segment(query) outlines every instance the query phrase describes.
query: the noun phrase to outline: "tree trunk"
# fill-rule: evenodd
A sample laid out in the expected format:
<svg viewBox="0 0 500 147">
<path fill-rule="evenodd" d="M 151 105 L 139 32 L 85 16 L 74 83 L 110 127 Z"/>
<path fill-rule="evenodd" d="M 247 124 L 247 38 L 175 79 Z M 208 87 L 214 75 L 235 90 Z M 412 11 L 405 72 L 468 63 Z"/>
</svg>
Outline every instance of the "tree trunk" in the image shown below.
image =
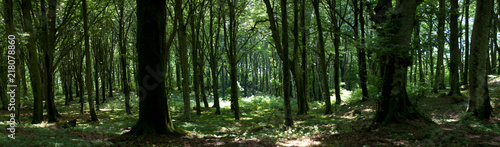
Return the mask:
<svg viewBox="0 0 500 147">
<path fill-rule="evenodd" d="M 45 8 L 45 1 L 41 0 L 42 18 L 42 34 L 45 34 L 41 37 L 47 39 L 41 44 L 45 50 L 44 59 L 45 64 L 46 88 L 45 87 L 46 93 L 46 101 L 47 115 L 49 118 L 49 122 L 57 122 L 56 116 L 57 114 L 55 109 L 53 89 L 53 74 L 52 61 L 53 55 L 55 48 L 55 25 L 56 11 L 55 13 L 56 7 L 56 0 L 48 0 L 49 7 L 49 11 L 47 15 Z"/>
<path fill-rule="evenodd" d="M 121 78 L 122 90 L 124 94 L 125 98 L 125 102 L 126 114 L 132 114 L 130 109 L 130 89 L 128 80 L 127 67 L 127 58 L 126 60 L 127 54 L 126 43 L 125 43 L 127 38 L 124 34 L 124 7 L 125 3 L 124 0 L 121 0 L 119 6 L 120 11 L 119 26 L 119 39 L 120 57 L 122 73 Z"/>
<path fill-rule="evenodd" d="M 187 51 L 188 51 L 187 47 L 186 38 L 186 27 L 185 22 L 183 16 L 182 0 L 176 0 L 175 2 L 176 4 L 174 10 L 175 8 L 175 16 L 177 20 L 179 29 L 178 30 L 178 41 L 179 45 L 181 62 L 182 78 L 182 87 L 184 103 L 184 114 L 183 118 L 186 120 L 190 120 L 191 119 L 190 115 L 191 111 L 190 105 L 189 88 L 189 78 L 188 67 L 189 69 Z"/>
<path fill-rule="evenodd" d="M 34 100 L 33 119 L 31 123 L 36 124 L 41 123 L 43 115 L 42 100 L 41 93 L 43 89 L 42 88 L 40 71 L 38 56 L 36 49 L 35 38 L 36 40 L 36 34 L 33 33 L 32 19 L 31 17 L 32 5 L 31 1 L 27 0 L 23 0 L 21 4 L 25 29 L 24 31 L 30 34 L 28 42 L 26 45 L 28 50 L 29 56 L 28 56 L 30 71 L 31 86 L 32 88 Z"/>
<path fill-rule="evenodd" d="M 490 29 L 491 12 L 493 8 L 493 0 L 484 0 L 480 1 L 477 1 L 477 6 L 473 28 L 471 40 L 470 59 L 469 69 L 470 79 L 469 78 L 470 86 L 470 97 L 467 110 L 469 112 L 473 112 L 476 117 L 481 120 L 488 120 L 492 113 L 492 108 L 490 104 L 490 99 L 488 91 L 488 86 L 486 68 L 487 59 L 489 47 L 488 46 L 488 36 Z"/>
<path fill-rule="evenodd" d="M 89 44 L 88 24 L 87 7 L 86 0 L 83 0 L 82 3 L 83 8 L 84 30 L 85 42 L 86 70 L 86 78 L 85 78 L 88 97 L 89 109 L 92 121 L 98 121 L 95 110 L 94 106 L 94 102 L 92 88 L 92 74 L 90 53 Z"/>
<path fill-rule="evenodd" d="M 360 80 L 360 86 L 362 90 L 362 100 L 360 101 L 366 101 L 369 99 L 367 85 L 367 80 L 366 61 L 366 57 L 364 43 L 365 45 L 364 32 L 364 28 L 365 22 L 364 24 L 363 9 L 363 1 L 359 1 L 359 11 L 357 7 L 357 0 L 354 0 L 355 10 L 355 23 L 354 22 L 355 34 L 356 40 L 361 40 L 359 45 L 356 46 L 357 50 L 358 60 L 358 73 Z M 359 38 L 358 25 L 358 15 L 359 17 L 359 21 L 361 29 L 361 38 Z"/>
<path fill-rule="evenodd" d="M 302 107 L 306 107 L 305 108 L 306 113 L 309 109 L 309 104 L 308 106 L 309 98 L 309 81 L 307 61 L 307 34 L 305 25 L 306 21 L 306 13 L 305 15 L 306 9 L 306 0 L 301 0 L 301 11 L 300 15 L 301 19 L 300 26 L 302 33 L 302 84 L 301 82 L 303 90 L 304 88 L 303 95 L 304 99 Z"/>
<path fill-rule="evenodd" d="M 392 50 L 391 52 L 383 53 L 381 59 L 385 68 L 383 79 L 382 95 L 378 103 L 378 107 L 373 123 L 385 125 L 393 122 L 423 118 L 424 118 L 410 102 L 406 91 L 407 79 L 407 66 L 411 65 L 409 54 L 407 50 L 410 44 L 411 35 L 415 14 L 416 8 L 418 4 L 415 0 L 398 1 L 396 7 L 392 8 L 392 0 L 379 0 L 375 10 L 376 14 L 375 21 L 376 24 L 381 25 L 381 29 L 378 29 L 379 35 L 387 38 L 382 44 L 388 49 Z M 431 120 L 426 119 L 429 123 Z M 394 8 L 394 11 L 389 10 Z M 391 17 L 384 17 L 388 15 Z"/>
<path fill-rule="evenodd" d="M 288 51 L 288 23 L 286 17 L 282 17 L 282 42 L 281 42 L 283 49 L 283 60 L 282 58 L 283 64 L 283 70 L 284 78 L 283 82 L 284 100 L 285 121 L 285 125 L 287 126 L 291 126 L 293 125 L 293 121 L 291 115 L 290 95 L 291 93 L 290 89 L 291 85 L 291 77 L 289 68 Z M 287 0 L 281 0 L 281 16 L 287 16 Z"/>
<path fill-rule="evenodd" d="M 209 31 L 210 37 L 210 45 L 209 49 L 210 59 L 210 64 L 212 80 L 212 87 L 214 102 L 214 106 L 216 110 L 215 114 L 221 114 L 220 109 L 220 105 L 218 91 L 218 76 L 217 71 L 218 71 L 217 67 L 218 65 L 217 60 L 218 62 L 217 55 L 217 50 L 219 41 L 220 23 L 220 16 L 218 19 L 218 23 L 216 33 L 217 33 L 216 38 L 215 46 L 214 47 L 213 40 L 213 4 L 213 0 L 210 0 L 211 5 L 210 6 L 210 27 Z"/>
<path fill-rule="evenodd" d="M 136 45 L 138 56 L 138 71 L 140 81 L 139 84 L 139 94 L 140 98 L 139 105 L 139 120 L 127 134 L 138 135 L 164 134 L 171 135 L 183 135 L 187 133 L 173 124 L 169 110 L 168 105 L 165 83 L 165 68 L 164 63 L 165 57 L 162 52 L 166 52 L 166 45 L 165 40 L 166 36 L 165 31 L 166 22 L 165 17 L 166 13 L 165 8 L 165 1 L 149 1 L 137 0 L 137 38 Z"/>
<path fill-rule="evenodd" d="M 465 12 L 465 49 L 465 58 L 464 63 L 465 61 L 464 68 L 462 75 L 462 85 L 464 85 L 467 90 L 468 86 L 468 81 L 469 61 L 469 23 L 469 8 L 470 2 L 469 0 L 465 0 L 464 2 Z"/>
<path fill-rule="evenodd" d="M 326 62 L 325 51 L 324 46 L 323 31 L 319 9 L 319 0 L 313 0 L 314 11 L 318 29 L 319 40 L 318 44 L 319 48 L 319 56 L 321 71 L 322 86 L 323 90 L 323 94 L 322 96 L 325 100 L 326 109 L 325 110 L 325 114 L 331 114 L 332 112 L 330 96 L 328 81 Z M 336 69 L 335 75 L 338 75 L 338 71 Z M 335 58 L 336 62 L 338 58 Z"/>
<path fill-rule="evenodd" d="M 234 108 L 233 110 L 235 115 L 235 119 L 238 120 L 240 119 L 239 104 L 239 87 L 237 81 L 237 75 L 238 77 L 237 68 L 237 51 L 236 46 L 237 48 L 237 41 L 236 43 L 237 37 L 237 26 L 236 19 L 235 4 L 237 4 L 236 0 L 230 0 L 228 1 L 229 9 L 229 19 L 230 17 L 229 24 L 229 46 L 228 55 L 230 67 L 230 72 L 231 94 L 231 101 Z"/>
<path fill-rule="evenodd" d="M 458 0 L 450 0 L 451 5 L 450 24 L 450 41 L 449 39 L 450 45 L 450 74 L 449 78 L 450 86 L 450 90 L 448 94 L 449 96 L 456 95 L 461 95 L 460 90 L 459 78 L 458 69 L 460 61 L 460 55 L 461 55 L 458 42 L 458 14 L 459 16 L 458 7 Z"/>
<path fill-rule="evenodd" d="M 443 64 L 443 56 L 445 39 L 444 36 L 445 16 L 445 5 L 444 0 L 439 0 L 439 4 L 438 21 L 438 33 L 437 31 L 438 39 L 438 53 L 436 69 L 436 74 L 435 81 L 434 85 L 433 90 L 434 93 L 438 93 L 438 89 L 440 85 L 440 82 L 442 82 L 441 76 L 444 75 L 444 70 L 441 70 L 444 65 Z"/>
</svg>

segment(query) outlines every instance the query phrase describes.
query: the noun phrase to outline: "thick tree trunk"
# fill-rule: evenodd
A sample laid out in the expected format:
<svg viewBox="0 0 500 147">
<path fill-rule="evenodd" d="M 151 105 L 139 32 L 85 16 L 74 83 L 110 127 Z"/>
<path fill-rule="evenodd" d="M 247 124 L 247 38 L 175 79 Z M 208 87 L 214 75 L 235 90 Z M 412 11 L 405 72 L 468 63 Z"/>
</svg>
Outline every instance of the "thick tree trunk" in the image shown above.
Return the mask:
<svg viewBox="0 0 500 147">
<path fill-rule="evenodd" d="M 477 6 L 473 28 L 471 40 L 470 59 L 469 69 L 470 79 L 469 78 L 470 86 L 470 93 L 469 97 L 470 97 L 467 110 L 469 112 L 473 112 L 476 117 L 482 120 L 488 120 L 491 115 L 492 108 L 490 104 L 490 99 L 488 91 L 486 67 L 488 52 L 488 36 L 490 29 L 491 12 L 493 8 L 493 0 L 482 0 L 477 2 Z"/>
<path fill-rule="evenodd" d="M 139 104 L 139 120 L 127 134 L 140 135 L 162 134 L 177 135 L 183 135 L 187 133 L 173 124 L 168 107 L 165 79 L 165 68 L 164 59 L 165 58 L 162 53 L 166 51 L 165 36 L 165 28 L 166 24 L 165 15 L 165 1 L 153 1 L 137 0 L 137 41 L 136 45 L 138 56 L 138 71 L 140 81 L 139 84 L 139 95 L 140 99 Z"/>
<path fill-rule="evenodd" d="M 375 7 L 376 16 L 375 21 L 378 25 L 382 25 L 378 31 L 381 36 L 387 37 L 387 43 L 381 43 L 392 50 L 391 52 L 383 53 L 381 58 L 383 65 L 385 68 L 383 79 L 382 96 L 378 102 L 378 106 L 374 122 L 376 124 L 380 124 L 384 125 L 393 122 L 415 119 L 424 118 L 410 102 L 406 91 L 407 79 L 407 66 L 411 65 L 408 49 L 410 44 L 411 35 L 417 4 L 416 0 L 402 0 L 397 2 L 397 5 L 392 13 L 390 12 L 392 7 L 391 0 L 379 0 L 376 9 Z M 384 17 L 389 15 L 392 17 Z"/>
</svg>

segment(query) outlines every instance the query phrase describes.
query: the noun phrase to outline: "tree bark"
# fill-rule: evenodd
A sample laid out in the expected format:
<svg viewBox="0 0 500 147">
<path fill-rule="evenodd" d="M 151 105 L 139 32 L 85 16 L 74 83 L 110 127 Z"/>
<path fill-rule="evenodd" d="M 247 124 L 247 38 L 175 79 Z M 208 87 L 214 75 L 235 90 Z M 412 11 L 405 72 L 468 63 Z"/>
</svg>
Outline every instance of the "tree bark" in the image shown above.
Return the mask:
<svg viewBox="0 0 500 147">
<path fill-rule="evenodd" d="M 90 53 L 89 44 L 88 24 L 88 17 L 86 0 L 82 0 L 82 4 L 84 24 L 85 47 L 86 65 L 86 79 L 85 77 L 87 91 L 88 97 L 89 109 L 92 121 L 98 121 L 94 106 L 94 102 L 92 88 L 92 74 Z"/>
<path fill-rule="evenodd" d="M 471 40 L 470 49 L 470 57 L 469 72 L 470 76 L 469 80 L 470 84 L 469 91 L 470 89 L 469 101 L 468 105 L 467 112 L 473 112 L 475 116 L 481 120 L 488 120 L 491 115 L 492 108 L 490 104 L 490 99 L 488 91 L 486 67 L 488 52 L 488 36 L 490 29 L 491 12 L 493 8 L 493 0 L 478 0 L 476 6 L 476 11 Z"/>
<path fill-rule="evenodd" d="M 313 0 L 314 11 L 317 25 L 319 40 L 318 44 L 319 48 L 319 59 L 321 70 L 321 75 L 322 83 L 323 93 L 322 97 L 325 99 L 325 103 L 326 107 L 325 110 L 325 114 L 331 114 L 332 112 L 330 96 L 329 88 L 328 83 L 328 77 L 326 73 L 327 73 L 325 51 L 324 46 L 323 31 L 319 9 L 319 0 Z M 336 72 L 336 75 L 338 75 L 338 72 Z"/>
<path fill-rule="evenodd" d="M 126 114 L 132 114 L 130 109 L 130 88 L 128 80 L 127 67 L 127 59 L 126 39 L 127 38 L 124 33 L 124 7 L 125 3 L 124 0 L 120 0 L 119 7 L 120 11 L 119 26 L 119 42 L 121 67 L 122 73 L 121 78 L 122 90 L 124 94 L 125 98 L 125 102 Z"/>
<path fill-rule="evenodd" d="M 31 86 L 32 88 L 34 100 L 33 119 L 31 123 L 36 124 L 41 123 L 43 117 L 42 96 L 41 98 L 42 92 L 42 88 L 40 70 L 38 56 L 36 49 L 35 38 L 36 40 L 36 35 L 33 31 L 32 21 L 31 14 L 32 8 L 33 10 L 31 1 L 27 0 L 23 0 L 21 4 L 25 29 L 24 31 L 30 34 L 28 42 L 26 45 L 27 47 L 29 56 L 28 56 L 30 71 Z"/>
<path fill-rule="evenodd" d="M 182 0 L 176 0 L 175 3 L 175 16 L 177 20 L 178 26 L 178 40 L 180 51 L 181 64 L 182 76 L 182 86 L 184 105 L 184 113 L 183 117 L 186 121 L 191 119 L 190 115 L 191 111 L 190 105 L 189 88 L 189 78 L 188 67 L 189 69 L 187 51 L 188 51 L 187 47 L 186 38 L 186 27 L 185 22 L 183 16 Z"/>
<path fill-rule="evenodd" d="M 435 81 L 434 85 L 433 90 L 434 93 L 438 93 L 438 89 L 442 80 L 441 78 L 444 73 L 444 70 L 442 70 L 443 64 L 443 56 L 445 39 L 444 36 L 445 16 L 445 5 L 444 0 L 439 0 L 439 4 L 438 21 L 438 33 L 437 31 L 438 39 L 437 37 L 438 45 L 438 52 L 436 70 L 436 74 Z"/>
<path fill-rule="evenodd" d="M 384 53 L 381 53 L 381 59 L 385 70 L 384 72 L 383 79 L 382 94 L 379 101 L 377 111 L 374 120 L 374 124 L 378 124 L 385 125 L 394 122 L 423 118 L 428 121 L 431 121 L 422 116 L 410 102 L 406 91 L 407 79 L 407 66 L 411 65 L 409 54 L 409 48 L 416 8 L 418 4 L 416 0 L 399 0 L 395 3 L 397 4 L 392 12 L 392 0 L 379 0 L 375 10 L 376 14 L 375 23 L 382 26 L 378 26 L 378 31 L 380 36 L 387 40 L 380 43 L 392 51 Z"/>
<path fill-rule="evenodd" d="M 217 65 L 218 67 L 217 58 L 217 51 L 219 39 L 220 25 L 220 16 L 218 19 L 218 26 L 216 31 L 217 35 L 215 45 L 215 47 L 213 43 L 213 0 L 210 0 L 211 5 L 210 6 L 210 27 L 209 31 L 210 41 L 209 53 L 210 57 L 210 64 L 212 80 L 212 87 L 214 102 L 214 106 L 216 110 L 215 114 L 221 114 L 220 110 L 220 106 L 218 90 L 218 77 L 217 70 L 218 72 Z"/>
<path fill-rule="evenodd" d="M 163 55 L 165 51 L 166 45 L 165 40 L 166 36 L 165 31 L 166 22 L 165 18 L 166 12 L 165 1 L 155 1 L 137 0 L 137 36 L 136 45 L 138 56 L 138 71 L 140 81 L 139 84 L 139 98 L 139 120 L 127 134 L 138 135 L 152 135 L 157 134 L 180 135 L 184 135 L 187 133 L 173 124 L 169 110 L 168 105 L 165 80 L 165 66 L 164 62 L 168 62 Z"/>
<path fill-rule="evenodd" d="M 449 39 L 450 45 L 450 74 L 449 78 L 450 86 L 450 90 L 448 94 L 449 96 L 456 95 L 461 95 L 460 91 L 459 76 L 458 69 L 460 61 L 460 55 L 461 55 L 458 42 L 458 15 L 459 17 L 458 8 L 458 0 L 450 0 L 451 5 L 450 24 L 450 41 Z"/>
</svg>

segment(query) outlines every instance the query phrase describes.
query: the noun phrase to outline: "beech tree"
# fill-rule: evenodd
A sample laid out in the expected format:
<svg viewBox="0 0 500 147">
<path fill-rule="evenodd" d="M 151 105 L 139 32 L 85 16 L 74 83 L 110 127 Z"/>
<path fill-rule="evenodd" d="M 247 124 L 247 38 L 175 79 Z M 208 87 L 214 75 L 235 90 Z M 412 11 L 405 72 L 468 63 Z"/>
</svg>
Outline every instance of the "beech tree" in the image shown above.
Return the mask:
<svg viewBox="0 0 500 147">
<path fill-rule="evenodd" d="M 136 45 L 138 56 L 138 69 L 140 82 L 139 83 L 140 92 L 139 93 L 139 120 L 127 134 L 138 135 L 160 134 L 183 135 L 187 133 L 173 124 L 171 118 L 170 112 L 168 107 L 165 78 L 164 74 L 165 70 L 164 64 L 165 60 L 163 54 L 166 50 L 165 17 L 166 13 L 165 8 L 166 4 L 165 1 L 157 1 L 137 0 L 137 32 Z"/>
<path fill-rule="evenodd" d="M 488 120 L 492 113 L 492 107 L 490 103 L 490 99 L 487 79 L 488 81 L 486 66 L 488 62 L 487 58 L 489 50 L 488 43 L 489 38 L 490 22 L 492 14 L 491 12 L 493 8 L 493 0 L 477 0 L 477 6 L 471 39 L 470 53 L 469 76 L 470 74 L 469 83 L 469 91 L 470 89 L 469 101 L 467 111 L 469 112 L 473 112 L 475 116 L 479 119 L 484 120 Z"/>
</svg>

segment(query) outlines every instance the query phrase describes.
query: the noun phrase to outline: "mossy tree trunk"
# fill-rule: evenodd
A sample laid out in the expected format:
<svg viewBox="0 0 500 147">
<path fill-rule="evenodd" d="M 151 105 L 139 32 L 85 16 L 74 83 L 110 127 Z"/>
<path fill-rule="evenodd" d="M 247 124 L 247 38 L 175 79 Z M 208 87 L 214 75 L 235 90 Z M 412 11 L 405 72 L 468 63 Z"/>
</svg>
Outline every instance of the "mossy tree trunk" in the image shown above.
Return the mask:
<svg viewBox="0 0 500 147">
<path fill-rule="evenodd" d="M 375 9 L 376 15 L 375 22 L 378 26 L 379 36 L 386 41 L 381 42 L 387 52 L 380 52 L 381 56 L 382 66 L 385 70 L 383 76 L 382 94 L 378 102 L 378 106 L 375 118 L 374 119 L 374 124 L 378 124 L 385 125 L 394 122 L 423 118 L 423 119 L 428 120 L 418 112 L 416 108 L 410 102 L 406 91 L 407 79 L 407 68 L 411 63 L 409 53 L 411 51 L 410 42 L 416 8 L 418 4 L 416 0 L 398 0 L 395 7 L 392 8 L 392 0 L 379 0 Z"/>
</svg>

